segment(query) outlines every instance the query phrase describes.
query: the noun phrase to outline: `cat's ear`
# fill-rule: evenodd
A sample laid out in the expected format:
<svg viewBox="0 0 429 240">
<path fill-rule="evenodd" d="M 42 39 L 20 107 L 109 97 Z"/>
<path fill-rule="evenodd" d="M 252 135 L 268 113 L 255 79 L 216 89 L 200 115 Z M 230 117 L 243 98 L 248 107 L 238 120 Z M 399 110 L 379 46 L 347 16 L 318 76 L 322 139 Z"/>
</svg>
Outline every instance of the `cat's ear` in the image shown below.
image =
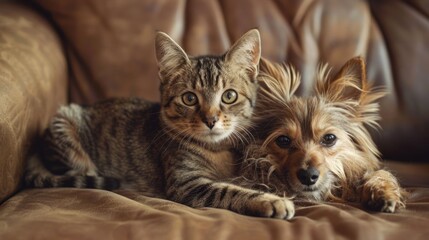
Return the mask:
<svg viewBox="0 0 429 240">
<path fill-rule="evenodd" d="M 363 58 L 359 57 L 355 57 L 346 62 L 336 75 L 332 78 L 328 79 L 322 79 L 329 77 L 325 74 L 327 70 L 326 67 L 321 68 L 319 75 L 324 75 L 326 76 L 319 76 L 319 81 L 318 79 L 316 90 L 318 94 L 323 96 L 332 101 L 351 101 L 357 103 L 359 103 L 362 97 L 366 94 L 369 89 L 368 84 L 366 77 L 366 67 Z"/>
<path fill-rule="evenodd" d="M 162 32 L 157 32 L 155 40 L 155 46 L 157 62 L 158 62 L 159 74 L 162 82 L 173 78 L 182 71 L 184 67 L 188 65 L 190 61 L 187 55 L 183 49 L 170 37 L 166 34 Z"/>
<path fill-rule="evenodd" d="M 256 77 L 258 73 L 258 66 L 261 56 L 261 43 L 259 31 L 256 29 L 252 29 L 246 33 L 238 40 L 234 44 L 228 51 L 225 58 L 227 62 L 237 66 L 244 67 L 250 73 L 252 77 Z"/>
</svg>

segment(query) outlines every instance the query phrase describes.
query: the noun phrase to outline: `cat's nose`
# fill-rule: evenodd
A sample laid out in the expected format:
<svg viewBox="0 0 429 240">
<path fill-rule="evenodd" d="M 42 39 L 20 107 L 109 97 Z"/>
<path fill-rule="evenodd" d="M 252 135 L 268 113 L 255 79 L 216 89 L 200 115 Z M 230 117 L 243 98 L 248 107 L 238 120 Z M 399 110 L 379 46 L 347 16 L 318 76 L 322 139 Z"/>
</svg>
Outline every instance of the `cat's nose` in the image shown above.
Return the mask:
<svg viewBox="0 0 429 240">
<path fill-rule="evenodd" d="M 206 125 L 209 129 L 212 129 L 215 125 L 218 120 L 218 117 L 216 116 L 212 116 L 208 117 L 205 117 L 203 120 Z"/>
<path fill-rule="evenodd" d="M 299 169 L 297 173 L 297 176 L 300 182 L 303 184 L 308 186 L 313 185 L 316 183 L 319 177 L 320 173 L 316 168 L 312 167 L 308 167 L 307 169 Z"/>
</svg>

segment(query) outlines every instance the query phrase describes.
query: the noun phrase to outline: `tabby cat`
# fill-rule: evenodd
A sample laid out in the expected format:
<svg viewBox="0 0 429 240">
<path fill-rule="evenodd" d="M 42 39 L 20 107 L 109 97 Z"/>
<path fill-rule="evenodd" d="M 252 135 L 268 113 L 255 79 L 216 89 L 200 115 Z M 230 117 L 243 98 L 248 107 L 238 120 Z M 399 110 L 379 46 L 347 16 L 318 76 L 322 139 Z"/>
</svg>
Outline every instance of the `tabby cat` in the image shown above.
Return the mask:
<svg viewBox="0 0 429 240">
<path fill-rule="evenodd" d="M 26 180 L 28 185 L 35 187 L 63 187 L 99 188 L 114 189 L 118 187 L 134 189 L 148 195 L 163 197 L 194 207 L 211 207 L 228 209 L 242 214 L 278 218 L 291 218 L 294 213 L 293 203 L 289 200 L 275 195 L 238 186 L 230 181 L 235 175 L 240 157 L 239 150 L 251 136 L 249 129 L 256 99 L 258 68 L 261 53 L 259 31 L 251 30 L 240 38 L 226 53 L 220 56 L 210 56 L 190 57 L 166 34 L 158 33 L 156 37 L 156 54 L 159 68 L 161 99 L 161 103 L 157 104 L 135 99 L 119 99 L 102 102 L 89 107 L 82 107 L 74 104 L 60 109 L 47 130 L 42 157 L 34 157 L 30 159 Z M 63 167 L 55 167 L 55 163 L 62 163 Z"/>
</svg>

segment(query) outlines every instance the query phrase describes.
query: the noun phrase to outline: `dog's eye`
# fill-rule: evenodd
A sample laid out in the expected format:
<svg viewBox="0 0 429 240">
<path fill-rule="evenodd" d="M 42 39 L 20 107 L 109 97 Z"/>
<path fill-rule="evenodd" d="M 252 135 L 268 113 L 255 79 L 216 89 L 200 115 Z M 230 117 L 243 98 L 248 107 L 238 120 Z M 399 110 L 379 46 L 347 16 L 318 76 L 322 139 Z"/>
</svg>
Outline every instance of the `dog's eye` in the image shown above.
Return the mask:
<svg viewBox="0 0 429 240">
<path fill-rule="evenodd" d="M 328 134 L 324 135 L 322 139 L 321 144 L 326 147 L 330 147 L 334 145 L 336 143 L 337 137 L 333 134 Z"/>
<path fill-rule="evenodd" d="M 275 141 L 277 145 L 281 148 L 286 148 L 290 147 L 292 141 L 288 136 L 282 135 L 278 137 L 277 138 Z"/>
</svg>

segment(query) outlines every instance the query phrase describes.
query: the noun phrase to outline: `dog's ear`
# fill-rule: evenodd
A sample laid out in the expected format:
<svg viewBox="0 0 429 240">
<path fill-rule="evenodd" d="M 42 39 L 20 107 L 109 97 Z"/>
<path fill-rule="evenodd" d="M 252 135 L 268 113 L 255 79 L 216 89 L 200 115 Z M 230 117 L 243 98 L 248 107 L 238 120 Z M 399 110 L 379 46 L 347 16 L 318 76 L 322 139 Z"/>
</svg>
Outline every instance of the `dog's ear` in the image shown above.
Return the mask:
<svg viewBox="0 0 429 240">
<path fill-rule="evenodd" d="M 378 100 L 387 94 L 386 90 L 383 88 L 373 88 L 368 82 L 366 78 L 366 70 L 364 60 L 360 57 L 355 57 L 346 62 L 346 63 L 333 78 L 319 78 L 316 89 L 317 94 L 331 102 L 338 103 L 337 106 L 341 106 L 347 110 L 353 118 L 372 127 L 378 127 L 377 121 L 380 119 L 379 114 L 379 107 Z M 326 67 L 321 71 L 326 73 Z"/>
<path fill-rule="evenodd" d="M 355 57 L 346 62 L 342 68 L 339 71 L 333 78 L 325 79 L 327 77 L 321 77 L 317 84 L 316 90 L 318 94 L 326 98 L 331 101 L 350 101 L 355 103 L 359 103 L 361 99 L 368 89 L 368 85 L 366 77 L 366 69 L 364 60 L 360 57 Z"/>
</svg>

